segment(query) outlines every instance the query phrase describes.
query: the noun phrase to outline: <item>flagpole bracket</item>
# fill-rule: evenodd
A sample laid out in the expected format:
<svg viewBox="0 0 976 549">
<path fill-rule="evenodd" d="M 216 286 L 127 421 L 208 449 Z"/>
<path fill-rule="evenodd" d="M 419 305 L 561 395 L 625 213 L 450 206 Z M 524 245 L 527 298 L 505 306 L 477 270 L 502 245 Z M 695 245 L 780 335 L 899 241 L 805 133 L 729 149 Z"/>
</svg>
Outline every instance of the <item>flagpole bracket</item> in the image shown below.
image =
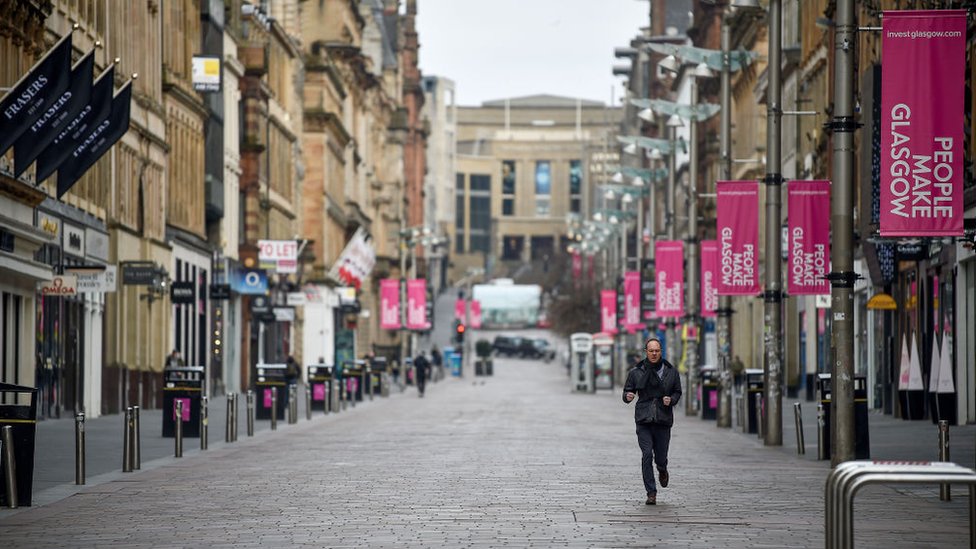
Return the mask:
<svg viewBox="0 0 976 549">
<path fill-rule="evenodd" d="M 856 281 L 862 278 L 858 273 L 849 271 L 847 272 L 831 272 L 824 276 L 826 280 L 830 281 L 832 288 L 853 288 Z"/>
</svg>

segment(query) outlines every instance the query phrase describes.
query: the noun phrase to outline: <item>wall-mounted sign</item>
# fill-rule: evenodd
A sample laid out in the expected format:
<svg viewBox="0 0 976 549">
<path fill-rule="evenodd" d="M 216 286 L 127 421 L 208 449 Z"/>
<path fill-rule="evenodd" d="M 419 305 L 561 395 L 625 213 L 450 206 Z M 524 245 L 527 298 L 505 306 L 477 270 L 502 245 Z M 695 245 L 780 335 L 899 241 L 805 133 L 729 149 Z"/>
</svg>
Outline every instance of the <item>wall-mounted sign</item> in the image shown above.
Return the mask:
<svg viewBox="0 0 976 549">
<path fill-rule="evenodd" d="M 38 210 L 37 220 L 36 224 L 38 229 L 42 230 L 46 234 L 53 238 L 57 242 L 61 240 L 61 232 L 62 226 L 60 218 L 42 211 Z"/>
<path fill-rule="evenodd" d="M 291 307 L 302 306 L 306 304 L 306 294 L 303 292 L 291 292 L 286 295 L 286 304 Z"/>
<path fill-rule="evenodd" d="M 155 263 L 151 262 L 124 262 L 122 265 L 122 281 L 123 285 L 151 285 L 154 277 L 157 272 L 157 267 Z"/>
<path fill-rule="evenodd" d="M 297 273 L 297 267 L 298 245 L 295 240 L 259 240 L 258 244 L 259 252 L 259 267 L 271 271 L 284 274 Z"/>
<path fill-rule="evenodd" d="M 67 223 L 63 223 L 63 237 L 62 246 L 65 253 L 79 257 L 85 257 L 85 252 L 86 239 L 85 237 L 84 228 L 73 225 Z"/>
<path fill-rule="evenodd" d="M 209 287 L 209 296 L 211 300 L 229 300 L 231 296 L 231 288 L 229 284 L 211 284 Z"/>
<path fill-rule="evenodd" d="M 276 321 L 281 322 L 294 322 L 295 318 L 295 312 L 294 308 L 288 307 L 273 307 L 273 314 Z"/>
<path fill-rule="evenodd" d="M 267 293 L 268 288 L 268 284 L 266 272 L 260 269 L 236 269 L 231 271 L 230 282 L 231 288 L 239 294 L 252 295 L 263 295 Z"/>
<path fill-rule="evenodd" d="M 114 265 L 109 265 L 102 268 L 95 268 L 73 267 L 67 269 L 69 272 L 77 277 L 77 289 L 78 293 L 82 293 L 115 292 L 117 288 L 117 267 Z"/>
<path fill-rule="evenodd" d="M 108 235 L 99 231 L 93 229 L 89 227 L 85 231 L 85 249 L 88 256 L 94 258 L 104 261 L 108 261 L 108 246 L 109 242 Z"/>
<path fill-rule="evenodd" d="M 191 281 L 179 281 L 171 283 L 170 299 L 173 304 L 192 304 L 195 300 L 195 284 Z"/>
<path fill-rule="evenodd" d="M 204 92 L 219 92 L 221 88 L 221 61 L 219 57 L 213 56 L 192 56 L 192 83 L 194 90 Z"/>
<path fill-rule="evenodd" d="M 60 297 L 73 296 L 77 294 L 77 277 L 72 274 L 66 274 L 64 275 L 56 275 L 51 280 L 38 283 L 38 292 L 45 297 Z"/>
</svg>

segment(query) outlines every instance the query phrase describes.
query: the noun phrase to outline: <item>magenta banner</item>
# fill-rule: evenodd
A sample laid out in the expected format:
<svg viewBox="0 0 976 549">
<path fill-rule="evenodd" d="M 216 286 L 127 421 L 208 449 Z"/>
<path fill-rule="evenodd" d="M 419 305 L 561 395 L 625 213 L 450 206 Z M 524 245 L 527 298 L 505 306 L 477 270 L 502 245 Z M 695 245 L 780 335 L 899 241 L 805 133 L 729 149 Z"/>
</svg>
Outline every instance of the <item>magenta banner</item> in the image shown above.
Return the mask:
<svg viewBox="0 0 976 549">
<path fill-rule="evenodd" d="M 701 292 L 700 299 L 702 317 L 715 317 L 718 306 L 718 244 L 716 240 L 705 240 L 700 243 L 701 267 L 701 281 L 700 288 Z"/>
<path fill-rule="evenodd" d="M 471 315 L 470 328 L 475 329 L 480 329 L 482 322 L 482 313 L 481 308 L 480 301 L 476 300 L 471 300 Z"/>
<path fill-rule="evenodd" d="M 788 231 L 789 237 L 788 252 L 788 293 L 792 295 L 817 295 L 830 294 L 830 284 L 825 278 L 830 268 L 830 181 L 822 180 L 788 181 L 788 208 L 789 216 Z"/>
<path fill-rule="evenodd" d="M 883 236 L 963 236 L 964 81 L 966 66 L 966 10 L 942 10 L 937 11 L 884 11 L 882 21 L 882 62 L 880 216 L 879 232 Z"/>
<path fill-rule="evenodd" d="M 625 272 L 624 279 L 624 317 L 623 321 L 624 329 L 629 333 L 634 333 L 637 329 L 643 327 L 640 318 L 640 273 L 636 271 Z"/>
<path fill-rule="evenodd" d="M 465 303 L 466 303 L 464 299 L 458 298 L 455 302 L 455 319 L 464 322 L 465 318 Z"/>
<path fill-rule="evenodd" d="M 577 284 L 581 276 L 582 268 L 582 258 L 581 254 L 577 253 L 572 253 L 572 277 Z"/>
<path fill-rule="evenodd" d="M 400 328 L 399 279 L 382 279 L 380 282 L 380 310 L 381 314 L 380 323 L 380 328 L 395 330 Z"/>
<path fill-rule="evenodd" d="M 684 313 L 684 300 L 683 281 L 684 277 L 683 252 L 683 243 L 679 241 L 658 241 L 655 245 L 656 283 L 656 318 L 681 317 Z"/>
<path fill-rule="evenodd" d="M 612 334 L 617 333 L 616 306 L 616 291 L 612 290 L 601 290 L 600 310 L 601 312 L 601 331 Z"/>
<path fill-rule="evenodd" d="M 426 318 L 426 279 L 409 279 L 407 283 L 407 329 L 416 330 L 423 330 L 427 329 L 431 326 Z"/>
<path fill-rule="evenodd" d="M 759 294 L 758 263 L 759 206 L 758 181 L 717 181 L 717 230 L 719 246 L 719 259 L 720 265 L 718 291 L 720 295 L 754 295 Z"/>
</svg>

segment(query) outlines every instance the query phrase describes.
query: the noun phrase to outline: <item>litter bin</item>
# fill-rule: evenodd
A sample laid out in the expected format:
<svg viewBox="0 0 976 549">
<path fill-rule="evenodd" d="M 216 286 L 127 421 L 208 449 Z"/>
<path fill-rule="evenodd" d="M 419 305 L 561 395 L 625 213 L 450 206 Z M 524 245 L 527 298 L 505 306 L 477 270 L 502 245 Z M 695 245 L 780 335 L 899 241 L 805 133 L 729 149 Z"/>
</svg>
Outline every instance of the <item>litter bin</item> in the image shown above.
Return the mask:
<svg viewBox="0 0 976 549">
<path fill-rule="evenodd" d="M 307 376 L 307 382 L 311 390 L 311 406 L 313 410 L 326 412 L 330 411 L 330 393 L 332 392 L 333 376 L 333 366 L 324 364 L 311 364 L 306 366 Z"/>
<path fill-rule="evenodd" d="M 32 487 L 36 430 L 38 389 L 10 384 L 0 383 L 0 427 L 7 426 L 12 427 L 12 432 L 17 494 L 17 506 L 32 506 Z M 0 507 L 7 507 L 9 503 L 6 499 L 6 475 L 0 459 Z"/>
<path fill-rule="evenodd" d="M 700 398 L 702 414 L 701 417 L 704 420 L 716 420 L 717 414 L 719 395 L 719 378 L 717 370 L 712 366 L 703 366 L 700 370 L 700 389 L 701 393 Z"/>
<path fill-rule="evenodd" d="M 389 365 L 386 357 L 374 357 L 371 361 L 370 365 L 371 375 L 372 376 L 370 385 L 374 395 L 388 396 L 389 392 L 388 383 L 388 371 Z"/>
<path fill-rule="evenodd" d="M 353 361 L 345 361 L 343 369 L 344 389 L 346 393 L 346 400 L 354 402 L 363 400 L 364 390 L 364 381 L 367 370 L 366 361 L 357 359 Z"/>
<path fill-rule="evenodd" d="M 255 389 L 257 402 L 255 404 L 255 418 L 271 420 L 272 398 L 272 388 L 277 387 L 276 406 L 276 420 L 281 421 L 285 420 L 289 396 L 288 386 L 286 374 L 288 365 L 282 363 L 255 364 Z"/>
<path fill-rule="evenodd" d="M 451 371 L 451 375 L 455 377 L 461 377 L 462 373 L 462 355 L 458 352 L 452 349 L 449 354 L 445 349 L 444 356 L 445 360 Z"/>
<path fill-rule="evenodd" d="M 746 399 L 746 409 L 743 414 L 746 420 L 744 423 L 745 432 L 753 434 L 758 433 L 759 422 L 761 418 L 757 416 L 756 401 L 763 399 L 764 383 L 764 373 L 762 369 L 745 369 Z"/>
<path fill-rule="evenodd" d="M 182 402 L 182 433 L 184 437 L 200 437 L 200 427 L 201 399 L 205 385 L 205 370 L 203 366 L 187 366 L 183 367 L 168 367 L 164 369 L 164 376 L 162 406 L 162 437 L 175 437 L 176 402 Z"/>
<path fill-rule="evenodd" d="M 862 375 L 854 375 L 854 433 L 855 439 L 854 443 L 855 459 L 870 459 L 870 451 L 868 417 L 867 410 L 867 388 L 866 377 Z M 823 409 L 824 429 L 823 438 L 824 442 L 823 455 L 830 460 L 831 450 L 831 415 L 832 379 L 830 373 L 820 373 L 818 377 L 818 390 L 820 403 Z"/>
</svg>

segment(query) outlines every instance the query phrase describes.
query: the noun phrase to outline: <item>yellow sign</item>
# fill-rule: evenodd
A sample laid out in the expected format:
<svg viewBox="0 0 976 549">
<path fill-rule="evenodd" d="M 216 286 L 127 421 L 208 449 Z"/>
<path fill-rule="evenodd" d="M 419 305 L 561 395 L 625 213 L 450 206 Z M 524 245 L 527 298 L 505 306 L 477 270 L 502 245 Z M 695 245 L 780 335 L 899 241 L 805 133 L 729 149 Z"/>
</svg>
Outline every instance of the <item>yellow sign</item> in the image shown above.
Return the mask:
<svg viewBox="0 0 976 549">
<path fill-rule="evenodd" d="M 897 310 L 897 304 L 891 295 L 883 293 L 879 293 L 871 297 L 867 303 L 867 308 L 875 310 Z"/>
</svg>

